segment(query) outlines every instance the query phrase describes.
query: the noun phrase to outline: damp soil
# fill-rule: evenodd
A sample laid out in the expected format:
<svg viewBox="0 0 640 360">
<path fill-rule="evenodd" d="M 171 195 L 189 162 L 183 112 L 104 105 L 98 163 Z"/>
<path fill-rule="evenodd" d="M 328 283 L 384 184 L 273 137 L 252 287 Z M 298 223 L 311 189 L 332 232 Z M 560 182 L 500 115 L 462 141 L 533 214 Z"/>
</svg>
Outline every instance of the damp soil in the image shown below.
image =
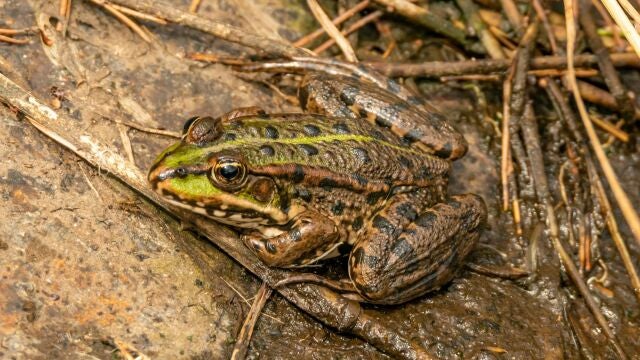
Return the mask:
<svg viewBox="0 0 640 360">
<path fill-rule="evenodd" d="M 140 198 L 135 192 L 79 159 L 29 125 L 10 108 L 0 107 L 0 318 L 0 358 L 124 358 L 123 348 L 154 358 L 228 358 L 260 281 L 211 243 L 182 228 L 182 224 Z M 89 2 L 75 1 L 66 36 L 56 47 L 45 47 L 37 36 L 22 46 L 0 44 L 0 55 L 8 60 L 37 97 L 77 120 L 103 142 L 124 155 L 123 139 L 114 118 L 147 127 L 180 131 L 184 120 L 196 115 L 218 115 L 241 106 L 260 106 L 269 112 L 300 111 L 268 87 L 222 65 L 203 64 L 184 58 L 196 50 L 231 56 L 243 55 L 244 49 L 184 27 L 147 24 L 157 44 L 148 44 L 114 18 Z M 514 281 L 463 271 L 448 287 L 401 306 L 364 306 L 369 314 L 430 351 L 438 359 L 508 359 L 616 358 L 584 306 L 564 277 L 552 248 L 543 240 L 537 276 Z M 500 211 L 498 143 L 493 127 L 483 118 L 477 95 L 468 88 L 414 82 L 448 115 L 470 143 L 469 155 L 454 164 L 450 193 L 479 193 L 490 206 L 489 226 L 469 261 L 500 266 L 525 267 L 526 243 L 515 235 L 511 218 Z M 269 300 L 257 325 L 247 356 L 252 359 L 310 358 L 384 359 L 389 357 L 361 340 L 326 328 L 276 294 Z M 640 349 L 640 312 L 608 235 L 602 234 L 603 257 L 609 266 L 613 298 L 599 297 L 603 311 L 629 355 Z M 253 4 L 266 19 L 260 26 L 270 26 L 279 35 L 293 40 L 316 26 L 302 1 L 263 0 Z M 45 23 L 56 26 L 57 1 L 0 0 L 0 26 L 20 28 Z M 173 139 L 128 129 L 135 162 L 143 171 Z M 637 147 L 613 148 L 610 155 L 627 189 L 639 189 L 640 152 Z M 247 18 L 237 16 L 238 1 L 204 2 L 200 14 L 247 27 Z M 499 107 L 499 94 L 485 88 L 489 103 Z M 544 129 L 543 140 L 553 141 L 553 128 Z M 344 261 L 335 259 L 324 266 L 342 268 Z M 629 192 L 635 205 L 640 203 L 639 192 Z M 95 112 L 76 105 L 90 103 Z M 188 1 L 176 1 L 176 6 L 188 7 Z M 553 143 L 545 143 L 546 151 L 553 151 Z M 630 243 L 635 260 L 639 250 Z"/>
</svg>

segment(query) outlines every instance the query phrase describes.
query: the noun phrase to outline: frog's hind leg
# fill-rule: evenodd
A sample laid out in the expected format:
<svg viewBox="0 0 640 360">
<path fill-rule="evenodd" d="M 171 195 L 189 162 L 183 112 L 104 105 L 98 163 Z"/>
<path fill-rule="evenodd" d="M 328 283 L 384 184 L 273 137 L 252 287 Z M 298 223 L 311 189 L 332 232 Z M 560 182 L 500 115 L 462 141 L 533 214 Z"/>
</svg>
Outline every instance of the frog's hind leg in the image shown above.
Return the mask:
<svg viewBox="0 0 640 360">
<path fill-rule="evenodd" d="M 350 255 L 349 264 L 350 277 L 361 296 L 371 303 L 390 304 L 402 303 L 439 288 L 451 280 L 478 239 L 482 225 L 486 220 L 486 208 L 482 199 L 475 195 L 462 195 L 452 197 L 449 201 L 438 204 L 422 212 L 417 212 L 412 203 L 403 197 L 390 204 L 371 221 L 368 236 L 356 243 Z"/>
<path fill-rule="evenodd" d="M 445 117 L 433 107 L 426 104 L 420 107 L 413 106 L 399 97 L 394 93 L 370 83 L 357 81 L 350 78 L 338 78 L 325 75 L 306 76 L 300 88 L 298 96 L 301 104 L 307 111 L 341 117 L 362 118 L 379 127 L 388 129 L 407 145 L 411 144 L 426 152 L 445 159 L 454 160 L 463 156 L 467 150 L 467 143 L 463 136 L 446 121 Z"/>
</svg>

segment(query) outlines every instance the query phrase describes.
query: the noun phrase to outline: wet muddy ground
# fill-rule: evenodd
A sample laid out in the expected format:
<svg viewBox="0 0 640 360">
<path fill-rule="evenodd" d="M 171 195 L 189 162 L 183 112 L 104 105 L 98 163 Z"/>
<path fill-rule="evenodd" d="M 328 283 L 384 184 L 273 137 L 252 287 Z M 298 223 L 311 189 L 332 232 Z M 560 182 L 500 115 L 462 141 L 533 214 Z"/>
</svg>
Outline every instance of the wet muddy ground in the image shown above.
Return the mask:
<svg viewBox="0 0 640 360">
<path fill-rule="evenodd" d="M 210 242 L 182 229 L 180 223 L 154 207 L 118 181 L 83 162 L 28 124 L 10 108 L 0 108 L 0 256 L 0 358 L 123 358 L 122 349 L 134 349 L 152 358 L 228 358 L 260 281 Z M 237 107 L 257 105 L 270 112 L 299 111 L 270 88 L 222 65 L 208 65 L 185 59 L 185 54 L 200 51 L 237 56 L 243 49 L 202 33 L 177 26 L 147 26 L 157 41 L 150 45 L 98 7 L 77 0 L 65 38 L 56 38 L 56 46 L 45 47 L 36 35 L 26 46 L 0 44 L 0 52 L 38 98 L 73 118 L 116 152 L 124 153 L 123 139 L 114 118 L 143 126 L 180 131 L 184 120 L 195 115 L 218 115 Z M 537 276 L 514 282 L 465 271 L 444 289 L 402 306 L 366 306 L 367 313 L 429 350 L 435 357 L 445 359 L 501 359 L 616 358 L 584 306 L 558 270 L 558 258 L 545 240 L 540 250 L 540 269 Z M 481 111 L 475 94 L 466 88 L 437 86 L 428 90 L 435 104 L 448 114 L 470 142 L 469 155 L 455 164 L 450 193 L 478 192 L 490 206 L 490 224 L 480 241 L 507 254 L 507 263 L 523 266 L 527 245 L 513 236 L 511 217 L 500 212 L 498 144 L 490 125 L 477 116 Z M 268 301 L 250 344 L 249 358 L 273 359 L 284 358 L 388 358 L 369 344 L 326 328 L 276 294 Z M 602 256 L 609 266 L 610 287 L 615 297 L 598 296 L 601 307 L 627 353 L 633 358 L 640 348 L 640 310 L 606 231 L 601 237 Z M 259 1 L 253 5 L 266 20 L 252 26 L 266 27 L 291 40 L 316 28 L 302 1 Z M 6 27 L 55 26 L 56 1 L 0 0 L 0 23 Z M 614 146 L 609 154 L 635 204 L 640 203 L 640 152 L 637 145 Z M 128 129 L 136 165 L 145 171 L 157 153 L 174 139 Z M 247 20 L 234 11 L 240 2 L 225 1 L 202 5 L 200 13 L 246 27 Z M 476 263 L 497 263 L 495 252 L 480 245 L 471 258 Z M 552 126 L 542 129 L 543 139 L 554 140 Z M 499 94 L 488 94 L 497 110 Z M 633 259 L 638 259 L 638 249 L 630 241 Z M 545 143 L 545 151 L 553 152 L 553 143 Z M 338 259 L 326 266 L 343 265 Z M 187 8 L 187 0 L 175 5 Z M 623 226 L 623 236 L 631 238 Z"/>
</svg>

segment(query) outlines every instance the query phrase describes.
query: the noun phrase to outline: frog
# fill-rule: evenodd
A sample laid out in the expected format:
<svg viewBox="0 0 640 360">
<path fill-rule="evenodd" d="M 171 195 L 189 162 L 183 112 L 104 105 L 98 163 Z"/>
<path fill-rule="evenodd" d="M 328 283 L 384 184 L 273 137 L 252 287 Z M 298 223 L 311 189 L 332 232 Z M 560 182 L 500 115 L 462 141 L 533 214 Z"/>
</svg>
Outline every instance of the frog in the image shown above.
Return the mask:
<svg viewBox="0 0 640 360">
<path fill-rule="evenodd" d="M 164 150 L 155 160 L 148 173 L 149 185 L 169 203 L 205 216 L 235 229 L 246 246 L 266 265 L 281 268 L 302 268 L 315 265 L 322 260 L 343 255 L 347 256 L 348 278 L 339 283 L 352 298 L 362 302 L 386 305 L 401 304 L 441 288 L 453 279 L 478 240 L 487 219 L 487 208 L 482 198 L 474 194 L 447 195 L 447 188 L 452 162 L 462 157 L 468 147 L 463 135 L 454 128 L 441 113 L 417 97 L 400 96 L 408 91 L 390 80 L 372 81 L 367 77 L 330 73 L 316 73 L 305 76 L 299 88 L 298 96 L 303 112 L 269 114 L 258 107 L 238 108 L 217 117 L 197 115 L 185 123 L 181 140 Z"/>
</svg>

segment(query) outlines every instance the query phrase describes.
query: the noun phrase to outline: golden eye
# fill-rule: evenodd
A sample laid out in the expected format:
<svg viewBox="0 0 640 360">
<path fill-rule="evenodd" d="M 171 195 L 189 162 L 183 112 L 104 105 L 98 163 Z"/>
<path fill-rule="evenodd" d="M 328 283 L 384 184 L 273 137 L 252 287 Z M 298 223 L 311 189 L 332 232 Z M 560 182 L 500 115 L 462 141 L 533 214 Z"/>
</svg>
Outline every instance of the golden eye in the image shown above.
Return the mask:
<svg viewBox="0 0 640 360">
<path fill-rule="evenodd" d="M 246 169 L 244 164 L 235 159 L 223 159 L 218 160 L 212 170 L 211 174 L 214 181 L 219 185 L 225 187 L 236 187 L 243 184 L 246 176 Z"/>
</svg>

